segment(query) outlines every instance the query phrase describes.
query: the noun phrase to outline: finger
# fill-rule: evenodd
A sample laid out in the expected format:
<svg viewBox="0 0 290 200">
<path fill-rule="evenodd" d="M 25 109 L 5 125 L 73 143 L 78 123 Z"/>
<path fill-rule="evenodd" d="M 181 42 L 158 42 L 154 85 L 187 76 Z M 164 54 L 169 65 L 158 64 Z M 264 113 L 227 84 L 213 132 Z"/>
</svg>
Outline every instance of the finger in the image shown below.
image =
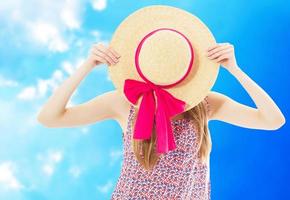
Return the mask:
<svg viewBox="0 0 290 200">
<path fill-rule="evenodd" d="M 107 65 L 111 65 L 106 59 L 96 54 L 93 54 L 93 57 L 97 60 L 101 61 L 102 63 L 106 63 Z"/>
<path fill-rule="evenodd" d="M 107 49 L 108 51 L 109 56 L 116 62 L 114 63 L 118 62 L 119 55 L 118 57 L 115 53 L 116 52 L 111 51 L 113 50 L 108 47 Z"/>
<path fill-rule="evenodd" d="M 91 53 L 95 58 L 100 60 L 101 62 L 106 63 L 109 65 L 110 64 L 112 64 L 106 59 L 108 58 L 104 57 L 104 54 L 96 49 L 94 48 L 92 48 L 91 51 Z"/>
<path fill-rule="evenodd" d="M 207 56 L 209 57 L 207 58 L 214 59 L 221 56 L 226 53 L 231 52 L 232 52 L 232 49 L 231 48 L 228 48 L 221 50 L 215 53 L 210 56 Z"/>
<path fill-rule="evenodd" d="M 115 63 L 116 62 L 118 61 L 118 56 L 117 56 L 112 52 L 110 48 L 105 46 L 101 46 L 101 50 L 112 58 L 112 61 L 113 59 Z"/>
<path fill-rule="evenodd" d="M 225 49 L 231 48 L 232 47 L 227 45 L 224 45 L 220 46 L 214 49 L 207 52 L 208 57 L 209 56 L 213 55 L 213 54 Z"/>
<path fill-rule="evenodd" d="M 120 58 L 121 57 L 119 53 L 115 51 L 112 47 L 109 47 L 109 50 L 118 58 Z"/>
<path fill-rule="evenodd" d="M 109 56 L 110 60 L 112 60 L 115 64 L 118 60 L 117 57 L 109 50 L 111 49 L 109 49 L 105 46 L 101 44 L 97 47 L 101 52 L 102 52 L 108 56 Z"/>
<path fill-rule="evenodd" d="M 107 60 L 110 64 L 114 64 L 116 63 L 112 60 L 113 59 L 109 57 L 111 56 L 109 56 L 99 49 L 94 49 L 93 51 L 95 54 L 100 56 Z"/>
<path fill-rule="evenodd" d="M 111 57 L 108 53 L 108 51 L 105 47 L 104 45 L 100 44 L 97 46 L 96 45 L 96 50 L 100 52 L 99 53 L 103 56 L 101 57 L 105 57 L 106 59 L 107 60 L 112 64 L 116 63 L 115 62 L 113 58 L 111 58 Z"/>
<path fill-rule="evenodd" d="M 223 46 L 230 43 L 216 43 L 216 44 L 208 48 L 207 50 L 210 51 L 220 46 Z"/>
<path fill-rule="evenodd" d="M 216 59 L 213 59 L 217 62 L 220 62 L 221 60 L 228 59 L 230 57 L 230 53 L 225 53 L 227 54 L 224 54 Z"/>
<path fill-rule="evenodd" d="M 213 45 L 207 48 L 207 51 L 209 51 L 217 47 L 218 45 L 219 44 L 214 44 L 216 45 Z"/>
</svg>

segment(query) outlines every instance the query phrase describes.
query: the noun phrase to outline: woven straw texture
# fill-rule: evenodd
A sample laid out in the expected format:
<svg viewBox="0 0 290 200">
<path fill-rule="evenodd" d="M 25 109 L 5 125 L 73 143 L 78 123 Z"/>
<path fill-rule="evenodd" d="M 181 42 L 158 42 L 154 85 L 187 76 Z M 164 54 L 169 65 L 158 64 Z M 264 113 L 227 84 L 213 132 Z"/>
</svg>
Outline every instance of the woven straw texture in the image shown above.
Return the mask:
<svg viewBox="0 0 290 200">
<path fill-rule="evenodd" d="M 188 110 L 202 101 L 212 88 L 218 75 L 219 69 L 219 64 L 207 58 L 206 53 L 207 48 L 215 44 L 215 39 L 208 27 L 197 17 L 191 13 L 182 9 L 170 6 L 160 5 L 151 5 L 140 9 L 127 16 L 119 25 L 116 29 L 113 35 L 109 45 L 122 55 L 117 64 L 108 68 L 109 75 L 117 90 L 123 93 L 123 88 L 125 79 L 132 79 L 144 81 L 139 75 L 135 66 L 135 52 L 138 45 L 144 36 L 153 30 L 160 28 L 173 28 L 184 34 L 190 41 L 193 47 L 194 53 L 194 62 L 191 70 L 184 80 L 177 85 L 166 89 L 170 93 L 177 98 L 182 100 L 187 103 L 185 110 Z M 157 84 L 169 84 L 177 81 L 184 74 L 188 67 L 190 58 L 189 46 L 184 38 L 177 33 L 165 30 L 157 32 L 150 37 L 146 39 L 140 52 L 139 59 L 139 64 L 143 74 L 151 81 Z M 141 97 L 136 106 L 139 107 Z"/>
</svg>

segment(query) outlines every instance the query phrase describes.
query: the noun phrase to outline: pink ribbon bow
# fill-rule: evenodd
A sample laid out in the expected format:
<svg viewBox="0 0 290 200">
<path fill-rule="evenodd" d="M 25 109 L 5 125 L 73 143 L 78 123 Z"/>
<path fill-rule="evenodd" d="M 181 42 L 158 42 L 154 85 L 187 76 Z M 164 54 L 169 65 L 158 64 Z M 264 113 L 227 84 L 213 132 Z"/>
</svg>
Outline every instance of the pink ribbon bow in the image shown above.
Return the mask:
<svg viewBox="0 0 290 200">
<path fill-rule="evenodd" d="M 126 79 L 124 86 L 124 92 L 129 101 L 136 105 L 138 99 L 143 95 L 142 101 L 140 105 L 136 122 L 134 129 L 134 133 L 133 138 L 138 139 L 150 139 L 152 132 L 155 112 L 156 108 L 155 103 L 154 92 L 155 92 L 157 99 L 156 123 L 157 141 L 157 153 L 165 153 L 176 148 L 174 137 L 172 130 L 170 118 L 184 111 L 185 106 L 185 102 L 176 98 L 165 90 L 155 85 L 148 83 L 130 79 Z"/>
</svg>

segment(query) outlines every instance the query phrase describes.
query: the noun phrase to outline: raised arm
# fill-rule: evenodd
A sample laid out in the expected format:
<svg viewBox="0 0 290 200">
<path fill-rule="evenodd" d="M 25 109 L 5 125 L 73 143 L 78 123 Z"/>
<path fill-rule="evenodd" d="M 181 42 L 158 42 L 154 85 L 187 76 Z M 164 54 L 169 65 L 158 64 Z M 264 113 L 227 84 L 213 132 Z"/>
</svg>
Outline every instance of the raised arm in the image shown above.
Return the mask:
<svg viewBox="0 0 290 200">
<path fill-rule="evenodd" d="M 275 130 L 281 127 L 285 122 L 285 118 L 280 109 L 266 92 L 245 73 L 240 69 L 236 63 L 234 55 L 234 50 L 232 45 L 228 43 L 222 43 L 209 49 L 209 58 L 221 63 L 241 84 L 247 92 L 254 102 L 257 108 L 250 107 L 240 103 L 234 100 L 227 96 L 217 92 L 210 92 L 208 100 L 211 108 L 210 120 L 219 120 L 239 126 L 243 127 L 256 129 Z"/>
<path fill-rule="evenodd" d="M 109 65 L 113 65 L 117 62 L 119 57 L 118 53 L 111 48 L 107 48 L 103 45 L 99 43 L 91 48 L 90 54 L 83 64 L 77 68 L 77 70 L 56 89 L 52 95 L 45 104 L 44 104 L 37 117 L 38 121 L 45 126 L 50 127 L 69 127 L 87 124 L 97 121 L 111 118 L 115 119 L 118 117 L 117 112 L 114 105 L 113 100 L 118 101 L 119 96 L 117 91 L 111 91 L 98 96 L 91 100 L 85 103 L 75 106 L 71 107 L 67 107 L 67 104 L 72 94 L 80 83 L 93 68 L 93 67 L 98 65 L 102 63 L 106 63 Z"/>
</svg>

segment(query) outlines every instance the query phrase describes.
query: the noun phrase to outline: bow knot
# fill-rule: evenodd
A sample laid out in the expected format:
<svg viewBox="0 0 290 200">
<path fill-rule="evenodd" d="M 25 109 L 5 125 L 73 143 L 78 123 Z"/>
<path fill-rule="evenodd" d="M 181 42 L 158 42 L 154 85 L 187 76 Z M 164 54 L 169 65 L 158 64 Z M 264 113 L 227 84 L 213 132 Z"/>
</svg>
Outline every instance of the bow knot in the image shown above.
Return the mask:
<svg viewBox="0 0 290 200">
<path fill-rule="evenodd" d="M 142 100 L 139 108 L 136 122 L 134 128 L 134 132 L 133 139 L 150 139 L 151 137 L 153 127 L 154 119 L 156 123 L 157 143 L 157 153 L 165 153 L 176 148 L 176 146 L 170 120 L 172 116 L 174 116 L 184 111 L 186 103 L 183 101 L 176 98 L 168 92 L 157 85 L 147 82 L 143 82 L 136 80 L 130 79 L 126 79 L 124 86 L 124 93 L 127 98 L 131 103 L 136 104 L 138 99 L 142 96 Z M 155 101 L 154 92 L 156 96 L 156 99 Z M 156 106 L 156 102 L 157 100 L 157 109 Z"/>
</svg>

